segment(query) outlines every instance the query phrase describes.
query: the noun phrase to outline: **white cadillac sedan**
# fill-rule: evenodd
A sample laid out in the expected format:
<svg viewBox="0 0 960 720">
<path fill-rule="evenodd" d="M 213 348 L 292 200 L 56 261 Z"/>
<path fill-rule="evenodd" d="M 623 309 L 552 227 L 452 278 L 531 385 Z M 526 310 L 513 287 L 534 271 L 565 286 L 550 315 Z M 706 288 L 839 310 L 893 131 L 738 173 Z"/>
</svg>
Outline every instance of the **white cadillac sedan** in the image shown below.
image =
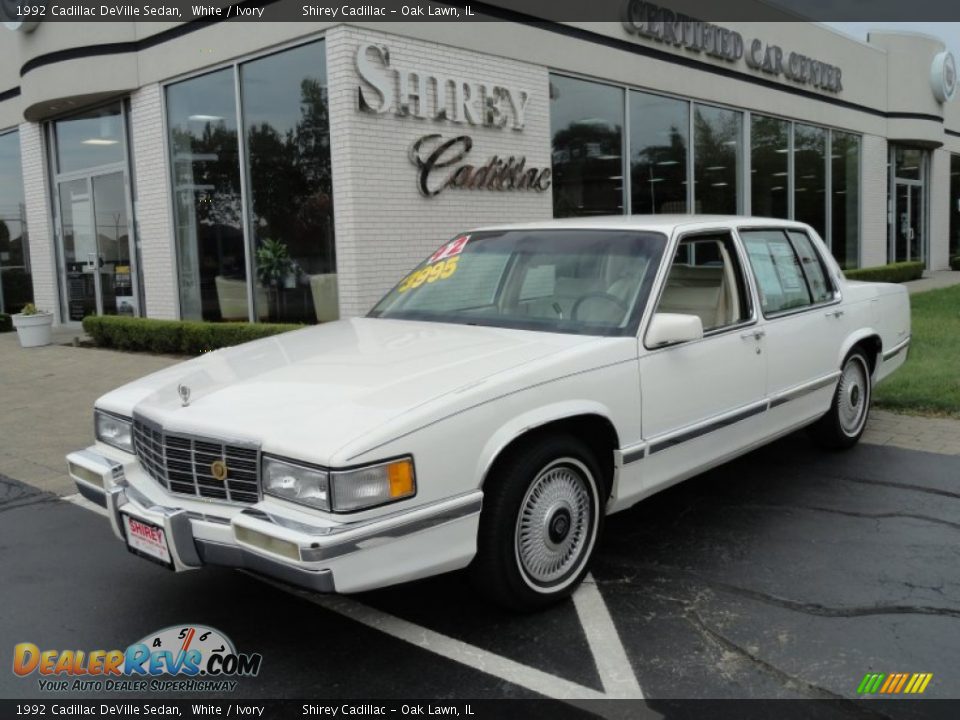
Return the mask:
<svg viewBox="0 0 960 720">
<path fill-rule="evenodd" d="M 902 286 L 847 281 L 813 229 L 797 222 L 738 217 L 638 216 L 552 221 L 465 232 L 440 248 L 387 294 L 367 316 L 309 328 L 204 355 L 119 388 L 95 402 L 96 445 L 67 456 L 69 471 L 82 494 L 107 509 L 113 530 L 130 551 L 179 572 L 209 564 L 240 568 L 322 592 L 358 592 L 469 566 L 477 586 L 502 605 L 529 610 L 571 594 L 586 572 L 607 514 L 620 511 L 671 485 L 806 425 L 825 448 L 847 448 L 859 441 L 868 417 L 872 386 L 904 363 L 910 339 L 909 301 Z"/>
</svg>

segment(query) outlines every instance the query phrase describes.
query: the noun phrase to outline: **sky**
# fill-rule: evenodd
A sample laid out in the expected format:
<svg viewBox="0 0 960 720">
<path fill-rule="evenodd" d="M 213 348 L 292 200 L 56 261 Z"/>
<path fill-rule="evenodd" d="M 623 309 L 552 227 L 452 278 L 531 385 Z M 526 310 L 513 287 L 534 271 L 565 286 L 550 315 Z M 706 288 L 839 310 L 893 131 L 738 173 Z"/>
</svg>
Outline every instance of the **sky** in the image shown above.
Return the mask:
<svg viewBox="0 0 960 720">
<path fill-rule="evenodd" d="M 956 56 L 960 56 L 960 22 L 859 22 L 825 22 L 823 23 L 865 42 L 867 31 L 875 29 L 900 30 L 918 32 L 937 37 L 944 41 L 947 46 Z"/>
</svg>

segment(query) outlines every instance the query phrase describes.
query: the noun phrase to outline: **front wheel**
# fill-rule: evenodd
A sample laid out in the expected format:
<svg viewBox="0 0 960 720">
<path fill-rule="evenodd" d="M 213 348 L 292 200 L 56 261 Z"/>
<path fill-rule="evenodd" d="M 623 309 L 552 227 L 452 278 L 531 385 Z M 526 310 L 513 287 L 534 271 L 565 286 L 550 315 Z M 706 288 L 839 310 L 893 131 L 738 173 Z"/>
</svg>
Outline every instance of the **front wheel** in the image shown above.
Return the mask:
<svg viewBox="0 0 960 720">
<path fill-rule="evenodd" d="M 870 366 L 868 359 L 862 350 L 856 349 L 849 354 L 845 360 L 830 409 L 811 429 L 812 435 L 822 445 L 831 449 L 848 449 L 858 442 L 866 426 L 872 397 L 872 388 Z"/>
<path fill-rule="evenodd" d="M 571 594 L 586 573 L 603 521 L 602 475 L 597 462 L 589 448 L 572 436 L 541 437 L 515 450 L 500 463 L 485 485 L 484 506 L 480 521 L 477 555 L 471 567 L 472 578 L 479 589 L 497 604 L 516 610 L 532 610 L 552 604 Z"/>
</svg>

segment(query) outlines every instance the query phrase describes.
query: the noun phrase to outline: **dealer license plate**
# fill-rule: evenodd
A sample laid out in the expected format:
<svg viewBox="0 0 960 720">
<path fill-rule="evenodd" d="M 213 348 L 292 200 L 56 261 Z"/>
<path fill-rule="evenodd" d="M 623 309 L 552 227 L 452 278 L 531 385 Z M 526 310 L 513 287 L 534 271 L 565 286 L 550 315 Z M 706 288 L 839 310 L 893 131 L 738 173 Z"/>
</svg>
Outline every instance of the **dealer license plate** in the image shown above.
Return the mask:
<svg viewBox="0 0 960 720">
<path fill-rule="evenodd" d="M 169 568 L 173 567 L 164 528 L 127 515 L 123 515 L 126 533 L 126 540 L 128 548 L 131 552 L 145 558 L 159 563 Z"/>
</svg>

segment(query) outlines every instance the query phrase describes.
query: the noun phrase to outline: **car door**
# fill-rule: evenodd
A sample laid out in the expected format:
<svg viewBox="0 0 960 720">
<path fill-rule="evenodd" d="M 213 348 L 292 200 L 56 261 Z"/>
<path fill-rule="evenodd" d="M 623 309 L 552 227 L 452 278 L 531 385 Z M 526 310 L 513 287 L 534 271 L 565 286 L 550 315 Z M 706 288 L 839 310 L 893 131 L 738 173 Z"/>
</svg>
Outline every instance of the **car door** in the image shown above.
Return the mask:
<svg viewBox="0 0 960 720">
<path fill-rule="evenodd" d="M 683 479 L 757 441 L 763 434 L 762 415 L 766 408 L 765 389 L 767 359 L 763 326 L 757 322 L 753 295 L 745 271 L 745 260 L 730 230 L 718 230 L 681 236 L 669 271 L 654 305 L 654 313 L 674 313 L 699 315 L 704 328 L 703 339 L 661 347 L 648 347 L 643 337 L 639 365 L 642 400 L 642 425 L 645 444 L 641 480 L 645 495 L 671 482 Z"/>
<path fill-rule="evenodd" d="M 813 239 L 801 228 L 742 228 L 738 231 L 754 275 L 766 332 L 767 378 L 767 394 L 770 399 L 770 412 L 767 420 L 771 433 L 783 432 L 821 415 L 828 409 L 839 373 L 837 358 L 845 332 L 839 294 Z"/>
</svg>

